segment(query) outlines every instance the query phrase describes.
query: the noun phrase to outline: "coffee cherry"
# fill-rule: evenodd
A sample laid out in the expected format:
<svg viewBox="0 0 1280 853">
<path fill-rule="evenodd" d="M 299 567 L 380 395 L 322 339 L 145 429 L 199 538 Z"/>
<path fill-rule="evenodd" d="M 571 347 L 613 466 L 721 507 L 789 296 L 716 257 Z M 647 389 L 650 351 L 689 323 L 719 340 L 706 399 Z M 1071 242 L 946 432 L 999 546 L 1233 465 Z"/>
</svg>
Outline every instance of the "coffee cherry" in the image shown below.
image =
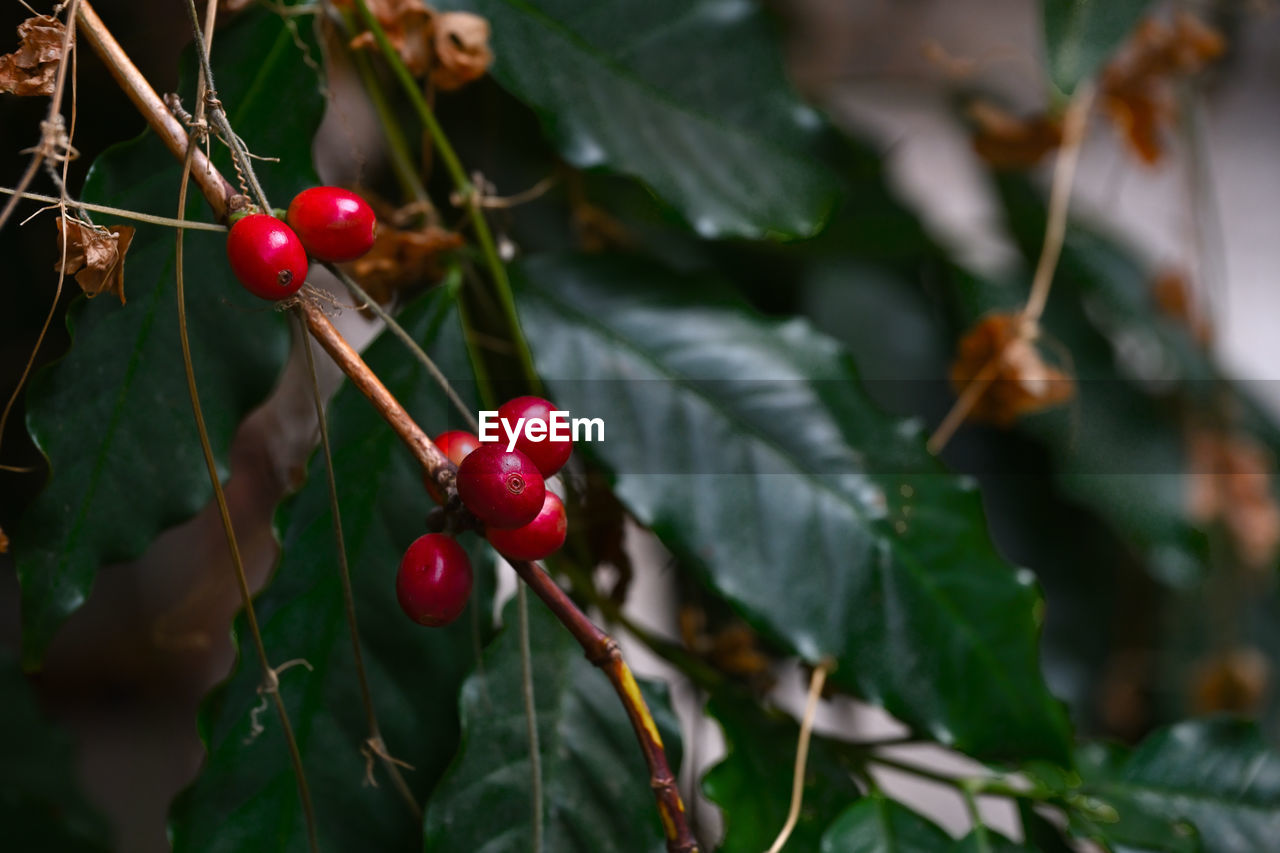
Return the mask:
<svg viewBox="0 0 1280 853">
<path fill-rule="evenodd" d="M 499 420 L 504 420 L 514 429 L 519 419 L 523 418 L 526 422 L 537 421 L 547 424 L 541 441 L 531 441 L 522 425 L 514 448 L 531 459 L 545 478 L 554 475 L 567 461 L 572 451 L 572 443 L 569 439 L 554 441 L 550 440 L 550 413 L 555 407 L 550 401 L 534 396 L 523 396 L 507 401 L 498 410 Z M 507 439 L 501 438 L 504 445 Z"/>
<path fill-rule="evenodd" d="M 322 261 L 343 262 L 353 260 L 367 253 L 374 243 L 376 224 L 376 217 L 371 207 L 355 193 L 337 187 L 322 186 L 309 188 L 295 196 L 286 213 L 287 222 L 297 233 L 308 254 Z"/>
<path fill-rule="evenodd" d="M 487 444 L 478 448 L 465 457 L 459 468 L 456 481 L 458 494 L 465 506 L 478 518 L 488 526 L 498 528 L 517 528 L 532 521 L 542 508 L 545 494 L 544 480 L 534 463 L 518 451 L 506 451 L 497 445 Z"/>
<path fill-rule="evenodd" d="M 403 556 L 396 579 L 396 593 L 401 607 L 409 618 L 421 625 L 435 627 L 446 625 L 455 620 L 465 608 L 472 588 L 472 569 L 467 554 L 452 537 L 440 533 L 422 535 L 410 545 Z"/>
<path fill-rule="evenodd" d="M 463 459 L 481 445 L 478 437 L 473 433 L 463 430 L 449 430 L 435 437 L 433 441 L 445 455 L 456 465 L 460 465 Z"/>
<path fill-rule="evenodd" d="M 546 491 L 542 511 L 529 523 L 516 529 L 501 529 L 489 527 L 486 531 L 486 538 L 500 554 L 511 560 L 539 560 L 559 549 L 565 541 L 567 528 L 566 514 L 561 499 L 551 491 Z"/>
<path fill-rule="evenodd" d="M 227 255 L 234 274 L 248 291 L 263 299 L 278 300 L 291 296 L 299 290 L 305 281 L 308 269 L 306 252 L 294 231 L 280 219 L 264 214 L 251 214 L 238 220 L 231 226 L 227 241 Z"/>
</svg>

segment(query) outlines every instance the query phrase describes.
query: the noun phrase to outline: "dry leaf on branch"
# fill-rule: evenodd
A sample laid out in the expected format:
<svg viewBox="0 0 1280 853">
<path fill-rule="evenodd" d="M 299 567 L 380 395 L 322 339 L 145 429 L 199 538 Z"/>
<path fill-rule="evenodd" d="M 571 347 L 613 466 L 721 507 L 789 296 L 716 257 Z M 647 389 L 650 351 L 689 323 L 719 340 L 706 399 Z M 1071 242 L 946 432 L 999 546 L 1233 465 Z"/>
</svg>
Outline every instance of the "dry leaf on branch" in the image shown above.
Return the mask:
<svg viewBox="0 0 1280 853">
<path fill-rule="evenodd" d="M 961 340 L 950 373 L 951 384 L 958 395 L 978 377 L 990 381 L 970 410 L 970 417 L 1006 427 L 1022 416 L 1059 406 L 1071 399 L 1076 391 L 1071 376 L 1045 363 L 1037 348 L 1034 339 L 1021 332 L 1022 320 L 1018 314 L 992 313 L 981 319 Z"/>
<path fill-rule="evenodd" d="M 0 531 L 0 555 L 8 552 L 10 543 L 7 536 L 1 528 Z"/>
<path fill-rule="evenodd" d="M 459 233 L 433 226 L 415 230 L 400 230 L 380 221 L 373 248 L 365 255 L 343 267 L 380 305 L 389 304 L 402 291 L 415 285 L 439 280 L 441 273 L 438 262 L 442 253 L 463 247 L 465 241 Z"/>
<path fill-rule="evenodd" d="M 1182 325 L 1199 344 L 1208 344 L 1212 339 L 1212 328 L 1200 309 L 1188 277 L 1175 270 L 1166 270 L 1157 274 L 1151 284 L 1150 291 L 1152 300 L 1156 308 L 1160 313 Z"/>
<path fill-rule="evenodd" d="M 74 274 L 77 282 L 86 295 L 91 298 L 105 292 L 115 293 L 123 305 L 126 301 L 123 282 L 124 263 L 135 229 L 129 226 L 113 226 L 105 228 L 66 217 L 57 220 L 60 248 L 62 231 L 66 228 L 66 249 L 65 262 L 61 261 L 54 268 L 65 274 Z"/>
<path fill-rule="evenodd" d="M 0 57 L 0 93 L 10 93 L 22 96 L 51 95 L 55 89 L 57 70 L 62 57 L 64 34 L 64 26 L 58 19 L 48 16 L 28 18 L 18 26 L 18 33 L 22 41 L 17 51 Z"/>
<path fill-rule="evenodd" d="M 1060 146 L 1062 141 L 1062 124 L 1060 120 L 1046 115 L 1018 117 L 987 101 L 979 100 L 969 105 L 968 112 L 977 129 L 972 143 L 976 152 L 992 168 L 1007 170 L 1026 170 L 1038 164 L 1046 154 Z"/>
<path fill-rule="evenodd" d="M 1274 460 L 1268 450 L 1249 437 L 1208 430 L 1195 430 L 1189 437 L 1187 506 L 1190 517 L 1202 522 L 1221 522 L 1229 535 L 1236 554 L 1244 566 L 1251 569 L 1265 569 L 1273 565 L 1280 550 L 1280 509 L 1273 492 Z"/>
<path fill-rule="evenodd" d="M 1270 666 L 1265 655 L 1256 648 L 1243 647 L 1214 655 L 1197 666 L 1192 678 L 1191 699 L 1194 713 L 1200 715 L 1224 712 L 1253 715 L 1260 710 L 1267 693 L 1270 682 Z"/>
<path fill-rule="evenodd" d="M 1176 104 L 1173 83 L 1176 78 L 1188 76 L 1200 71 L 1225 51 L 1225 40 L 1221 34 L 1189 14 L 1179 13 L 1170 23 L 1154 18 L 1147 18 L 1139 25 L 1129 43 L 1102 72 L 1101 101 L 1104 109 L 1123 134 L 1131 148 L 1146 163 L 1155 164 L 1163 157 L 1162 133 L 1176 119 Z"/>
<path fill-rule="evenodd" d="M 489 47 L 490 29 L 488 21 L 478 15 L 462 12 L 446 12 L 438 15 L 435 23 L 434 46 L 436 61 L 431 71 L 431 81 L 437 88 L 447 91 L 454 90 L 485 75 L 494 58 Z"/>
<path fill-rule="evenodd" d="M 375 18 L 384 29 L 390 42 L 411 73 L 416 77 L 424 76 L 430 70 L 432 62 L 432 37 L 436 12 L 419 0 L 369 0 L 368 7 Z M 353 49 L 376 49 L 377 44 L 371 32 L 365 31 L 356 36 L 349 45 Z M 336 5 L 350 8 L 353 4 L 350 0 L 339 0 Z"/>
</svg>

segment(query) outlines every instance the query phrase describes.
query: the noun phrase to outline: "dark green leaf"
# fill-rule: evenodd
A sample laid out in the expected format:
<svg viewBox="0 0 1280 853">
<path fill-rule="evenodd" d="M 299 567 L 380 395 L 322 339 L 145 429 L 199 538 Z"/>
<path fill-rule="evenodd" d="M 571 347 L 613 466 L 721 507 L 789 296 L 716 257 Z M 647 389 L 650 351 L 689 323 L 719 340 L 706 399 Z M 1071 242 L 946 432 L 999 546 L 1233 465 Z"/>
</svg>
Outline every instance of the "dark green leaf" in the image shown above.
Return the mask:
<svg viewBox="0 0 1280 853">
<path fill-rule="evenodd" d="M 1014 842 L 989 829 L 985 829 L 981 831 L 975 829 L 968 836 L 954 843 L 952 850 L 956 853 L 1037 853 L 1038 848 Z"/>
<path fill-rule="evenodd" d="M 61 622 L 87 598 L 99 565 L 140 555 L 159 531 L 191 516 L 210 500 L 211 489 L 192 418 L 179 347 L 174 280 L 174 232 L 169 229 L 140 223 L 125 265 L 126 306 L 106 295 L 74 305 L 69 320 L 74 340 L 67 356 L 33 378 L 28 395 L 28 425 L 33 439 L 50 460 L 52 479 L 12 534 L 23 598 L 24 665 L 36 666 Z M 190 231 L 186 239 L 186 294 L 193 359 L 211 439 L 218 459 L 222 461 L 239 420 L 270 391 L 288 349 L 284 323 L 268 304 L 244 293 L 228 269 L 222 235 Z M 279 17 L 262 12 L 247 16 L 219 33 L 215 73 L 233 124 L 257 153 L 280 156 L 281 164 L 261 167 L 268 188 L 279 200 L 315 181 L 309 147 L 323 107 L 314 75 Z M 94 164 L 83 194 L 84 200 L 167 216 L 175 215 L 180 164 L 149 134 L 110 150 Z M 189 207 L 192 217 L 209 215 L 198 198 Z"/>
<path fill-rule="evenodd" d="M 666 846 L 646 767 L 629 720 L 605 675 L 586 662 L 579 645 L 541 602 L 531 596 L 529 605 L 533 679 L 540 748 L 543 798 L 543 849 L 560 853 L 660 853 Z M 463 747 L 453 768 L 431 799 L 425 825 L 426 851 L 484 851 L 488 853 L 525 853 L 529 848 L 532 826 L 529 749 L 523 698 L 517 613 L 514 602 L 505 611 L 506 630 L 484 655 L 483 666 L 464 684 L 462 696 Z M 677 723 L 667 704 L 665 688 L 641 687 L 658 725 L 674 772 L 680 763 L 680 744 Z"/>
<path fill-rule="evenodd" d="M 54 850 L 67 853 L 101 853 L 111 848 L 105 823 L 85 801 L 75 780 L 73 751 L 70 738 L 43 718 L 15 658 L 6 649 L 0 651 L 0 734 L 0 821 L 3 825 L 6 849 L 17 851 Z"/>
<path fill-rule="evenodd" d="M 706 711 L 720 724 L 726 741 L 727 756 L 707 772 L 702 781 L 703 792 L 724 811 L 726 834 L 719 853 L 756 853 L 768 849 L 787 819 L 791 795 L 792 775 L 787 771 L 794 763 L 800 727 L 789 717 L 765 713 L 750 698 L 729 694 L 713 697 Z M 848 805 L 862 796 L 849 765 L 837 745 L 817 735 L 810 741 L 802 811 L 787 846 L 797 850 L 817 850 L 824 831 Z"/>
<path fill-rule="evenodd" d="M 1079 83 L 1095 74 L 1101 65 L 1124 41 L 1150 4 L 1150 0 L 1044 0 L 1044 20 L 1048 65 L 1052 81 L 1064 93 L 1071 93 Z"/>
<path fill-rule="evenodd" d="M 979 500 L 970 482 L 949 474 L 925 452 L 918 426 L 888 418 L 866 399 L 847 355 L 803 322 L 771 323 L 755 317 L 715 280 L 678 276 L 657 266 L 618 257 L 543 256 L 515 268 L 523 316 L 540 370 L 559 404 L 581 416 L 604 418 L 605 442 L 583 446 L 614 470 L 620 500 L 760 629 L 812 663 L 833 656 L 839 665 L 832 678 L 938 740 L 977 756 L 1068 759 L 1068 726 L 1062 709 L 1047 692 L 1037 665 L 1037 640 L 1041 603 L 1033 577 L 1002 562 L 988 538 Z"/>
<path fill-rule="evenodd" d="M 411 623 L 398 607 L 394 578 L 405 547 L 424 531 L 430 503 L 422 483 L 420 466 L 362 395 L 348 385 L 340 390 L 329 408 L 335 467 L 365 663 L 382 733 L 391 755 L 414 766 L 403 773 L 420 802 L 442 774 L 458 744 L 456 695 L 488 632 L 492 581 L 486 549 L 471 548 L 478 585 L 467 613 L 449 628 L 427 629 Z M 365 785 L 366 759 L 360 750 L 368 734 L 343 606 L 323 459 L 313 458 L 306 487 L 278 513 L 284 555 L 271 583 L 255 604 L 272 663 L 304 658 L 312 668 L 293 667 L 279 677 L 307 771 L 325 850 L 405 850 L 416 845 L 422 829 L 379 764 L 375 764 L 376 788 Z M 172 812 L 175 851 L 305 850 L 306 840 L 294 779 L 278 719 L 256 691 L 263 677 L 242 620 L 237 629 L 241 654 L 231 680 L 205 704 L 200 726 L 209 754 L 206 767 Z M 420 299 L 401 314 L 403 325 L 425 346 L 464 396 L 475 396 L 453 300 L 438 291 Z M 447 423 L 448 401 L 396 338 L 384 333 L 366 352 L 367 362 L 423 426 Z M 266 731 L 251 737 L 254 718 Z"/>
<path fill-rule="evenodd" d="M 933 823 L 899 803 L 878 793 L 873 793 L 844 811 L 822 838 L 821 853 L 936 853 L 949 848 L 953 843 L 951 838 Z"/>
<path fill-rule="evenodd" d="M 537 112 L 547 133 L 566 160 L 582 168 L 601 167 L 641 179 L 703 236 L 803 236 L 816 232 L 836 199 L 836 179 L 805 152 L 823 121 L 796 98 L 786 81 L 774 35 L 758 4 L 747 0 L 663 0 L 642 3 L 607 0 L 585 3 L 574 0 L 462 0 L 445 5 L 463 5 L 491 21 L 496 80 Z"/>
<path fill-rule="evenodd" d="M 1023 799 L 1017 804 L 1024 837 L 1029 847 L 1041 853 L 1073 853 L 1073 847 L 1064 837 L 1062 830 L 1038 812 L 1033 804 Z"/>
<path fill-rule="evenodd" d="M 1150 735 L 1132 752 L 1095 745 L 1082 749 L 1078 762 L 1085 781 L 1084 792 L 1114 809 L 1119 817 L 1115 823 L 1095 822 L 1095 833 L 1108 843 L 1150 850 L 1202 849 L 1208 853 L 1252 853 L 1273 849 L 1280 834 L 1280 757 L 1266 745 L 1255 725 L 1241 720 L 1220 718 L 1182 723 Z"/>
</svg>

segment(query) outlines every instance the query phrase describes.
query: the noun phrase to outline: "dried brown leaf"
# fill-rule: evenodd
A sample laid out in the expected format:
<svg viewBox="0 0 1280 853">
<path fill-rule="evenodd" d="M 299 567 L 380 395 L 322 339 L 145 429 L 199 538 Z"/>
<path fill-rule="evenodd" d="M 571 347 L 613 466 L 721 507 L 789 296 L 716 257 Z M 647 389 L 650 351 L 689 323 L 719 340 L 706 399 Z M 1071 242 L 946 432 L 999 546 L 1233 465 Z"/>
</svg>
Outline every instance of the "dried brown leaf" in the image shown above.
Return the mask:
<svg viewBox="0 0 1280 853">
<path fill-rule="evenodd" d="M 74 274 L 77 282 L 86 295 L 91 298 L 105 292 L 116 294 L 122 305 L 126 302 L 123 283 L 124 263 L 135 229 L 129 226 L 114 226 L 104 228 L 67 217 L 57 220 L 60 248 L 62 231 L 66 229 L 66 249 L 65 262 L 61 260 L 54 267 L 65 274 Z"/>
<path fill-rule="evenodd" d="M 22 96 L 50 95 L 54 92 L 58 67 L 61 61 L 65 28 L 58 19 L 48 16 L 40 16 L 27 19 L 17 27 L 22 42 L 16 51 L 0 57 L 0 93 L 10 93 Z"/>
<path fill-rule="evenodd" d="M 416 285 L 438 280 L 442 276 L 438 261 L 443 253 L 462 247 L 466 243 L 459 233 L 433 226 L 412 230 L 396 229 L 380 221 L 373 248 L 365 255 L 343 267 L 380 305 L 390 304 L 400 292 Z"/>
<path fill-rule="evenodd" d="M 993 168 L 1005 170 L 1026 170 L 1038 164 L 1046 154 L 1060 146 L 1062 141 L 1062 124 L 1059 119 L 1045 115 L 1018 117 L 989 102 L 980 100 L 970 104 L 968 111 L 977 128 L 973 141 L 975 152 Z"/>
<path fill-rule="evenodd" d="M 1022 416 L 1059 406 L 1071 399 L 1076 391 L 1073 379 L 1065 373 L 1047 364 L 1039 353 L 1034 340 L 1021 332 L 1021 317 L 1015 314 L 993 313 L 981 319 L 961 340 L 950 373 L 951 384 L 958 394 L 978 377 L 991 380 L 970 411 L 970 417 L 1006 427 Z"/>
<path fill-rule="evenodd" d="M 1201 715 L 1223 712 L 1254 715 L 1261 709 L 1271 681 L 1269 663 L 1265 655 L 1256 648 L 1243 647 L 1214 655 L 1198 664 L 1192 677 L 1191 700 L 1194 714 Z"/>
<path fill-rule="evenodd" d="M 437 16 L 434 33 L 434 46 L 436 61 L 431 71 L 431 81 L 437 88 L 447 91 L 454 90 L 483 76 L 491 65 L 493 56 L 489 46 L 490 28 L 488 21 L 479 15 L 463 12 L 445 12 Z"/>
<path fill-rule="evenodd" d="M 420 0 L 368 0 L 368 6 L 373 15 L 386 32 L 388 39 L 412 74 L 417 78 L 426 75 L 432 66 L 434 21 L 438 13 Z M 366 31 L 356 36 L 351 43 L 351 49 L 376 49 L 376 42 L 371 32 Z M 340 0 L 335 4 L 341 7 L 352 7 L 352 0 Z"/>
<path fill-rule="evenodd" d="M 1212 328 L 1199 307 L 1189 280 L 1184 274 L 1176 270 L 1164 270 L 1157 274 L 1150 287 L 1151 298 L 1156 308 L 1160 313 L 1184 326 L 1196 341 L 1202 344 L 1208 344 L 1212 339 Z"/>
<path fill-rule="evenodd" d="M 1273 492 L 1275 461 L 1266 448 L 1247 436 L 1208 430 L 1195 430 L 1189 437 L 1187 506 L 1189 515 L 1200 522 L 1220 522 L 1228 533 L 1237 556 L 1245 568 L 1262 569 L 1272 567 L 1280 553 L 1280 509 Z"/>
<path fill-rule="evenodd" d="M 1198 73 L 1226 50 L 1225 39 L 1220 33 L 1187 13 L 1179 13 L 1170 23 L 1157 18 L 1147 18 L 1139 25 L 1129 43 L 1103 71 L 1101 99 L 1102 106 L 1140 159 L 1149 164 L 1158 163 L 1164 154 L 1163 134 L 1176 118 L 1176 103 L 1173 84 L 1176 79 Z"/>
<path fill-rule="evenodd" d="M 8 553 L 10 541 L 1 527 L 0 530 L 0 554 Z"/>
</svg>

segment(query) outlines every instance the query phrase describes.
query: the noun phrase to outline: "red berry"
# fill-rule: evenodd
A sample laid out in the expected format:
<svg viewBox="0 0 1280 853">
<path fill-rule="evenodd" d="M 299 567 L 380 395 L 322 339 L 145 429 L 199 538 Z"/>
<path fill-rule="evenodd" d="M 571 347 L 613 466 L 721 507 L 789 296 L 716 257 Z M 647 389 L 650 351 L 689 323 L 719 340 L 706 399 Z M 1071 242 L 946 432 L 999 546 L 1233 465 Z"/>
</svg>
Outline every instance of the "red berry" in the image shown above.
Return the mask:
<svg viewBox="0 0 1280 853">
<path fill-rule="evenodd" d="M 566 514 L 561 499 L 551 491 L 547 491 L 541 511 L 530 523 L 515 529 L 487 528 L 486 537 L 496 550 L 509 560 L 539 560 L 559 549 L 565 541 L 567 526 Z"/>
<path fill-rule="evenodd" d="M 297 233 L 308 254 L 322 261 L 343 262 L 353 260 L 365 254 L 374 245 L 376 217 L 371 207 L 355 193 L 337 187 L 321 186 L 305 190 L 293 198 L 286 215 L 287 221 Z"/>
<path fill-rule="evenodd" d="M 481 446 L 466 456 L 459 467 L 456 484 L 459 496 L 466 507 L 488 526 L 499 528 L 517 528 L 530 522 L 537 516 L 543 505 L 545 493 L 544 481 L 535 464 L 519 451 L 506 451 L 494 444 Z"/>
<path fill-rule="evenodd" d="M 233 272 L 247 290 L 262 299 L 279 300 L 293 295 L 301 288 L 307 276 L 308 262 L 305 250 L 294 231 L 280 219 L 264 214 L 252 214 L 235 221 L 229 232 L 227 242 L 227 255 Z"/>
<path fill-rule="evenodd" d="M 506 421 L 514 431 L 520 418 L 526 422 L 537 421 L 547 424 L 543 440 L 535 441 L 530 439 L 523 425 L 520 426 L 515 449 L 531 459 L 545 478 L 554 475 L 567 461 L 572 451 L 572 442 L 568 439 L 551 441 L 550 413 L 556 408 L 551 402 L 535 396 L 522 396 L 508 401 L 498 409 L 499 422 Z M 505 445 L 508 439 L 503 435 L 501 442 Z M 500 427 L 499 432 L 506 432 Z"/>
<path fill-rule="evenodd" d="M 467 554 L 453 538 L 440 533 L 422 535 L 410 545 L 402 559 L 396 581 L 397 598 L 404 612 L 416 623 L 432 627 L 443 626 L 455 620 L 465 608 L 472 588 L 472 569 Z"/>
<path fill-rule="evenodd" d="M 481 445 L 478 437 L 473 433 L 463 430 L 449 430 L 435 437 L 434 442 L 445 455 L 456 465 L 460 465 L 463 459 Z"/>
</svg>

